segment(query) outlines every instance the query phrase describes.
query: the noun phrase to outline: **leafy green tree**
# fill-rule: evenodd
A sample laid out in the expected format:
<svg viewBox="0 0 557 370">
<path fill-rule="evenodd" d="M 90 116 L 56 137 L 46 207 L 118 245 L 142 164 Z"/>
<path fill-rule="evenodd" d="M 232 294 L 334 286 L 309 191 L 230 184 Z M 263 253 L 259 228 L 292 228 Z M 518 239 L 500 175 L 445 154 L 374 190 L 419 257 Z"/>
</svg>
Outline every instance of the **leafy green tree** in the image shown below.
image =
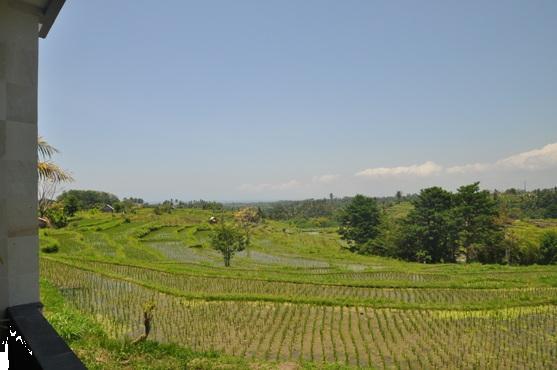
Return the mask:
<svg viewBox="0 0 557 370">
<path fill-rule="evenodd" d="M 66 197 L 63 203 L 63 208 L 64 214 L 70 217 L 74 216 L 75 214 L 79 209 L 78 199 L 75 196 L 71 195 L 67 197 Z"/>
<path fill-rule="evenodd" d="M 439 187 L 430 187 L 432 188 L 423 189 L 413 202 L 414 208 L 403 222 L 400 238 L 398 242 L 398 256 L 407 260 L 422 262 L 453 262 L 456 260 L 454 240 L 454 224 L 451 218 L 451 209 L 453 205 L 453 197 L 451 193 Z"/>
<path fill-rule="evenodd" d="M 499 213 L 499 208 L 497 203 L 488 191 L 481 191 L 478 182 L 460 187 L 454 197 L 454 208 L 452 211 L 452 216 L 454 224 L 457 230 L 457 243 L 461 252 L 465 253 L 468 261 L 477 260 L 481 262 L 491 263 L 502 262 L 505 256 L 505 249 L 503 245 L 503 235 L 501 227 L 498 223 Z"/>
<path fill-rule="evenodd" d="M 342 239 L 347 241 L 349 250 L 353 252 L 368 253 L 374 249 L 372 244 L 380 234 L 381 214 L 379 207 L 374 199 L 358 194 L 352 200 L 340 213 L 340 227 L 338 232 Z"/>
<path fill-rule="evenodd" d="M 541 239 L 540 246 L 540 255 L 541 253 L 539 264 L 553 264 L 557 263 L 557 232 L 553 231 L 549 231 L 544 233 Z"/>
<path fill-rule="evenodd" d="M 250 207 L 246 207 L 241 209 L 234 213 L 234 217 L 236 221 L 241 227 L 244 231 L 245 239 L 245 246 L 249 257 L 249 248 L 251 241 L 251 229 L 257 225 L 261 220 L 261 213 L 258 208 Z"/>
<path fill-rule="evenodd" d="M 212 247 L 222 253 L 224 260 L 225 267 L 229 267 L 231 260 L 235 253 L 244 250 L 246 245 L 246 240 L 244 234 L 235 228 L 227 225 L 221 221 L 221 225 L 214 230 L 211 236 L 211 243 Z"/>
<path fill-rule="evenodd" d="M 94 208 L 101 208 L 107 204 L 111 205 L 117 203 L 119 200 L 117 196 L 106 192 L 90 190 L 70 190 L 62 193 L 57 199 L 60 202 L 64 202 L 67 197 L 73 197 L 77 198 L 79 210 L 86 210 Z"/>
</svg>

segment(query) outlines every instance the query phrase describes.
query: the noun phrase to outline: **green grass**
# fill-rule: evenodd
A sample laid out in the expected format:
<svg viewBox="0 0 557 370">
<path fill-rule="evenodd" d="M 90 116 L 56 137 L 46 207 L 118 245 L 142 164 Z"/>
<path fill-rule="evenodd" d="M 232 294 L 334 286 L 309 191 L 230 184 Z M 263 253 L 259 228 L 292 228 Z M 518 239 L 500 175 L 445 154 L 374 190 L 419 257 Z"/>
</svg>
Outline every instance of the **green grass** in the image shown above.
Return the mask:
<svg viewBox="0 0 557 370">
<path fill-rule="evenodd" d="M 233 257 L 231 268 L 224 268 L 221 256 L 209 246 L 211 211 L 181 210 L 157 216 L 149 209 L 141 209 L 137 213 L 124 216 L 99 213 L 79 213 L 65 229 L 40 231 L 41 244 L 59 245 L 58 253 L 41 254 L 42 292 L 48 318 L 90 368 L 249 368 L 342 368 L 359 365 L 383 368 L 424 368 L 469 367 L 484 368 L 521 366 L 548 368 L 557 366 L 553 339 L 556 335 L 557 266 L 513 266 L 470 264 L 446 264 L 428 265 L 349 253 L 333 227 L 299 228 L 288 222 L 266 221 L 253 229 L 250 249 Z M 520 244 L 534 248 L 545 230 L 557 229 L 555 220 L 516 221 L 510 228 Z M 157 301 L 153 339 L 137 346 L 130 342 L 141 330 L 141 305 L 150 300 Z M 403 202 L 387 209 L 387 215 L 392 221 L 403 217 L 412 209 L 409 203 Z M 224 217 L 231 221 L 231 212 Z"/>
</svg>

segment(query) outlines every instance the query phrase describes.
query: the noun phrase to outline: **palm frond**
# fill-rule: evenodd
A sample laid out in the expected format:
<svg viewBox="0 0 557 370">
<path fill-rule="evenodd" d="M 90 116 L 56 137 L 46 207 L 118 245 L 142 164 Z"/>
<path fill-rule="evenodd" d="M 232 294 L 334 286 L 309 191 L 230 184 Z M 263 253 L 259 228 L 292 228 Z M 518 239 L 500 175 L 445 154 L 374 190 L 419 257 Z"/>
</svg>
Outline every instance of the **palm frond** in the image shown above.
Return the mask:
<svg viewBox="0 0 557 370">
<path fill-rule="evenodd" d="M 70 173 L 62 169 L 54 163 L 46 161 L 39 161 L 38 164 L 38 175 L 40 180 L 44 180 L 56 182 L 70 182 L 74 181 L 74 180 Z"/>
<path fill-rule="evenodd" d="M 38 151 L 41 158 L 46 159 L 50 158 L 55 154 L 59 152 L 56 148 L 49 144 L 42 136 L 38 136 Z"/>
</svg>

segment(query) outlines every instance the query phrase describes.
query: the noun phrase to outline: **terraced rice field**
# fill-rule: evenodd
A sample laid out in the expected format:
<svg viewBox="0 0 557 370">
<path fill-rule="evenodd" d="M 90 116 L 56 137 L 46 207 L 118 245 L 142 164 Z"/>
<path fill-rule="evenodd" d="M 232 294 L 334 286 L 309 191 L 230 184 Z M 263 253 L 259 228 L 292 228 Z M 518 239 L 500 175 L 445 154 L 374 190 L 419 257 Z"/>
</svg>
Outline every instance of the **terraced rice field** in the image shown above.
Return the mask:
<svg viewBox="0 0 557 370">
<path fill-rule="evenodd" d="M 557 366 L 557 308 L 553 304 L 478 311 L 377 308 L 365 304 L 352 306 L 336 305 L 324 305 L 256 300 L 210 300 L 190 299 L 176 295 L 163 293 L 126 280 L 117 279 L 57 262 L 44 260 L 42 266 L 43 276 L 56 285 L 70 302 L 80 309 L 97 317 L 108 332 L 118 338 L 134 338 L 141 332 L 142 304 L 151 301 L 156 302 L 156 316 L 152 337 L 158 341 L 175 343 L 202 350 L 216 350 L 231 354 L 281 362 L 302 360 L 322 362 L 337 362 L 358 366 L 378 366 L 388 368 L 487 368 L 495 366 L 503 368 L 551 368 Z M 396 299 L 429 302 L 439 301 L 452 303 L 468 300 L 487 299 L 493 292 L 467 293 L 461 296 L 455 291 L 438 292 L 425 289 L 415 295 L 390 291 Z M 184 291 L 202 290 L 221 293 L 228 289 L 221 279 L 205 279 L 180 288 Z M 347 296 L 346 291 L 341 288 L 336 292 L 341 296 Z M 503 292 L 501 298 L 513 293 Z M 334 290 L 324 294 L 334 295 Z"/>
<path fill-rule="evenodd" d="M 207 214 L 188 214 L 160 220 L 145 215 L 129 223 L 110 218 L 103 220 L 84 219 L 73 223 L 67 230 L 50 231 L 49 237 L 60 241 L 61 253 L 41 258 L 41 277 L 57 288 L 67 302 L 84 314 L 94 318 L 112 338 L 132 340 L 143 332 L 143 306 L 150 301 L 155 303 L 153 326 L 149 339 L 204 351 L 216 351 L 233 356 L 260 361 L 279 367 L 286 363 L 309 364 L 317 368 L 332 364 L 347 367 L 398 369 L 544 369 L 557 368 L 557 269 L 552 267 L 527 268 L 408 264 L 343 253 L 340 242 L 331 250 L 331 233 L 302 233 L 300 237 L 282 232 L 285 226 L 269 224 L 255 232 L 253 249 L 234 257 L 232 268 L 224 268 L 218 254 L 207 246 L 207 226 L 202 222 Z M 307 249 L 300 249 L 298 239 L 309 240 Z"/>
</svg>

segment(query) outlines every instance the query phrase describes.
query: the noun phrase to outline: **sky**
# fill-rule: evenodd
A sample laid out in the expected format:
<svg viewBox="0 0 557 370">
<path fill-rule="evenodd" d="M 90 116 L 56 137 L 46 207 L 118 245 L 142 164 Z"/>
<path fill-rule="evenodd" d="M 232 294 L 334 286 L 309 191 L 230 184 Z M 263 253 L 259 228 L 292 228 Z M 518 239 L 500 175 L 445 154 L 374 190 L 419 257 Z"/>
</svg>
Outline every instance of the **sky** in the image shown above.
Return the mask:
<svg viewBox="0 0 557 370">
<path fill-rule="evenodd" d="M 39 85 L 39 133 L 61 151 L 53 160 L 73 173 L 76 181 L 63 187 L 109 191 L 121 197 L 138 196 L 148 201 L 205 199 L 224 201 L 246 201 L 315 198 L 361 194 L 377 196 L 416 192 L 425 187 L 437 185 L 450 189 L 479 180 L 485 189 L 556 187 L 557 183 L 557 1 L 480 1 L 260 0 L 148 1 L 69 0 L 65 4 L 46 40 L 40 40 Z"/>
</svg>

